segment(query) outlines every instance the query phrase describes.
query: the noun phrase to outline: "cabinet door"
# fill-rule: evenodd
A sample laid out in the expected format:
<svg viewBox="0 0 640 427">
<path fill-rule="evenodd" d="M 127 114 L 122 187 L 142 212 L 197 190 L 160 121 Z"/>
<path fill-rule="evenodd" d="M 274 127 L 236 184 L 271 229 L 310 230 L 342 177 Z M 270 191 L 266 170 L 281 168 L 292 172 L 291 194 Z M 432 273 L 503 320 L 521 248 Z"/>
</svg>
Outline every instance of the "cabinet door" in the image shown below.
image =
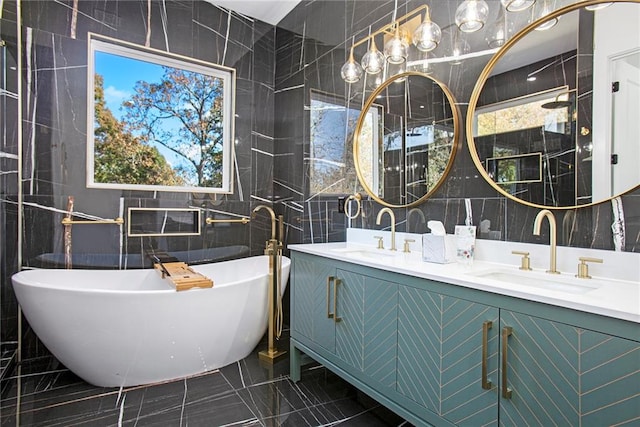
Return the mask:
<svg viewBox="0 0 640 427">
<path fill-rule="evenodd" d="M 344 362 L 381 384 L 391 388 L 395 386 L 397 335 L 397 284 L 345 270 L 337 270 L 335 302 L 336 328 L 336 355 Z"/>
<path fill-rule="evenodd" d="M 293 292 L 292 321 L 292 333 L 304 336 L 332 353 L 335 353 L 335 323 L 332 317 L 333 303 L 333 287 L 336 283 L 329 278 L 335 278 L 335 269 L 330 262 L 323 262 L 320 258 L 312 260 L 296 258 L 293 267 L 293 278 L 292 283 L 295 288 Z"/>
<path fill-rule="evenodd" d="M 495 382 L 487 389 L 482 388 L 483 347 L 486 343 L 487 377 L 497 378 L 497 353 L 498 341 L 496 332 L 499 309 L 419 289 L 401 286 L 399 291 L 398 326 L 398 370 L 397 391 L 426 408 L 454 423 L 463 426 L 491 425 L 498 422 L 498 405 L 495 389 Z M 485 343 L 483 335 L 484 322 L 493 322 Z"/>
<path fill-rule="evenodd" d="M 580 340 L 580 360 L 581 374 L 580 378 L 581 412 L 581 426 L 602 425 L 611 425 L 630 426 L 640 423 L 640 343 L 633 341 L 587 330 L 582 333 Z"/>
<path fill-rule="evenodd" d="M 528 424 L 547 425 L 630 425 L 640 420 L 640 343 L 603 334 L 552 321 L 502 310 L 501 315 L 501 327 L 511 327 L 510 333 L 502 347 L 507 350 L 507 360 L 506 381 L 511 393 L 510 398 L 501 398 L 500 411 L 500 425 L 516 426 Z"/>
<path fill-rule="evenodd" d="M 580 330 L 576 327 L 508 311 L 501 310 L 501 360 L 502 366 L 500 392 L 500 424 L 507 426 L 534 425 L 562 425 L 575 426 L 579 425 L 579 352 Z M 508 389 L 505 393 L 504 384 Z"/>
<path fill-rule="evenodd" d="M 335 286 L 335 311 L 336 333 L 336 355 L 342 360 L 359 371 L 363 371 L 364 309 L 364 276 L 345 270 L 338 270 L 336 274 L 337 278 Z"/>
</svg>

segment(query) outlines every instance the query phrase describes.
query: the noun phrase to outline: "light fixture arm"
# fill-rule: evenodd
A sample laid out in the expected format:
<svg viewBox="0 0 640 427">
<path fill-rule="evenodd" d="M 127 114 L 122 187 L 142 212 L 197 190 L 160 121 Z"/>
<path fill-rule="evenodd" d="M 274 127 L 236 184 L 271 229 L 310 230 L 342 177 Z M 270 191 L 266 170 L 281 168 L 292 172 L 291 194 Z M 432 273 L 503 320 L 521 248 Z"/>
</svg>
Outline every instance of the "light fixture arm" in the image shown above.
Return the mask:
<svg viewBox="0 0 640 427">
<path fill-rule="evenodd" d="M 426 11 L 425 20 L 430 21 L 430 12 L 429 7 L 426 3 L 414 9 L 401 17 L 386 25 L 374 32 L 352 44 L 351 51 L 352 55 L 354 48 L 383 33 L 391 35 L 398 31 L 401 24 L 409 20 L 409 18 L 413 17 L 422 11 Z"/>
</svg>

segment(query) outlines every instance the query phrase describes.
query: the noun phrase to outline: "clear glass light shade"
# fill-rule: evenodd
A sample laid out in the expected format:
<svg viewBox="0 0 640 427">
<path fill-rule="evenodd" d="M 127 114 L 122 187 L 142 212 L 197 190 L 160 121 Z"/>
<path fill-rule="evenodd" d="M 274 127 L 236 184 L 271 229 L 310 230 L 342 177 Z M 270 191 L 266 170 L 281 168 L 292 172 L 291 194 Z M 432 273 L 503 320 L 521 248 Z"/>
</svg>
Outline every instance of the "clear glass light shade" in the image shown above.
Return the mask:
<svg viewBox="0 0 640 427">
<path fill-rule="evenodd" d="M 535 16 L 535 20 L 541 20 L 552 12 L 552 7 L 547 0 L 545 0 L 542 5 L 540 10 Z M 558 22 L 558 18 L 555 18 L 545 21 L 536 27 L 535 30 L 540 31 L 544 31 L 549 29 L 555 26 Z"/>
<path fill-rule="evenodd" d="M 607 3 L 602 3 L 589 6 L 586 6 L 585 9 L 590 11 L 594 11 L 602 9 L 607 7 L 611 5 L 613 3 L 611 2 L 605 2 Z"/>
<path fill-rule="evenodd" d="M 458 6 L 455 15 L 455 22 L 459 29 L 464 32 L 474 32 L 479 30 L 483 27 L 487 20 L 489 9 L 485 0 L 466 0 Z"/>
<path fill-rule="evenodd" d="M 413 42 L 417 49 L 423 52 L 427 52 L 431 51 L 437 47 L 441 40 L 442 33 L 440 27 L 435 23 L 429 20 L 425 20 L 418 26 L 413 35 Z"/>
<path fill-rule="evenodd" d="M 404 63 L 400 63 L 394 64 L 390 63 L 387 68 L 388 77 L 386 78 L 390 78 L 400 74 L 405 73 L 407 69 L 407 66 L 406 62 L 402 62 Z M 397 83 L 401 82 L 405 80 L 404 78 L 398 78 L 394 81 Z"/>
<path fill-rule="evenodd" d="M 429 53 L 420 51 L 416 49 L 412 49 L 409 53 L 407 60 L 407 70 L 419 72 L 426 74 L 431 74 L 432 72 L 431 66 L 429 60 Z"/>
<path fill-rule="evenodd" d="M 451 55 L 452 59 L 450 63 L 456 65 L 462 63 L 464 55 L 468 54 L 470 51 L 470 46 L 459 34 L 454 40 L 452 47 Z"/>
<path fill-rule="evenodd" d="M 531 7 L 537 0 L 501 0 L 502 5 L 504 6 L 507 11 L 512 12 L 516 12 L 523 11 Z"/>
<path fill-rule="evenodd" d="M 362 68 L 359 64 L 355 62 L 352 55 L 351 55 L 348 61 L 345 63 L 341 69 L 341 76 L 344 81 L 348 83 L 355 83 L 359 81 L 361 77 L 363 72 Z"/>
<path fill-rule="evenodd" d="M 370 74 L 376 74 L 383 70 L 385 63 L 385 58 L 383 54 L 377 48 L 375 42 L 372 42 L 371 47 L 363 57 L 361 61 L 361 64 L 364 71 Z"/>
<path fill-rule="evenodd" d="M 509 38 L 512 32 L 512 25 L 507 18 L 504 7 L 500 7 L 497 19 L 491 26 L 487 28 L 487 33 L 486 40 L 488 45 L 491 49 L 498 48 L 504 45 Z"/>
<path fill-rule="evenodd" d="M 403 37 L 396 31 L 396 35 L 388 41 L 385 45 L 384 50 L 384 54 L 390 64 L 400 64 L 405 62 L 408 54 L 409 46 L 407 42 L 405 37 Z"/>
</svg>

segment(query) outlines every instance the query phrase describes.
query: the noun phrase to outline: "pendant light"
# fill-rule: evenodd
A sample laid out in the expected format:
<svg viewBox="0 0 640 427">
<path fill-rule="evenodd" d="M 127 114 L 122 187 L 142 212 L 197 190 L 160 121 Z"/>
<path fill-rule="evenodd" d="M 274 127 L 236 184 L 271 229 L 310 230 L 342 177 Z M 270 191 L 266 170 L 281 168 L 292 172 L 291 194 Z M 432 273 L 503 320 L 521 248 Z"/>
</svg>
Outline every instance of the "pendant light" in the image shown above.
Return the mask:
<svg viewBox="0 0 640 427">
<path fill-rule="evenodd" d="M 601 3 L 588 6 L 585 6 L 585 9 L 591 11 L 595 11 L 606 8 L 612 4 L 614 3 L 610 2 L 604 2 L 606 3 Z"/>
<path fill-rule="evenodd" d="M 441 30 L 439 26 L 430 20 L 430 12 L 427 6 L 424 20 L 422 22 L 416 29 L 413 34 L 413 43 L 416 47 L 416 48 L 422 52 L 428 52 L 433 50 L 437 47 L 441 40 Z"/>
<path fill-rule="evenodd" d="M 504 6 L 507 11 L 512 12 L 518 12 L 523 11 L 531 7 L 537 0 L 500 0 L 502 5 Z"/>
<path fill-rule="evenodd" d="M 486 41 L 490 49 L 498 48 L 504 45 L 509 38 L 512 29 L 508 20 L 505 8 L 500 5 L 498 15 L 495 21 L 487 30 Z"/>
<path fill-rule="evenodd" d="M 548 0 L 543 0 L 542 6 L 539 12 L 535 16 L 535 20 L 540 20 L 544 19 L 544 17 L 548 15 L 553 11 L 553 7 L 550 5 Z M 540 31 L 544 31 L 549 29 L 555 26 L 558 22 L 558 18 L 555 18 L 545 21 L 536 27 L 535 30 Z"/>
<path fill-rule="evenodd" d="M 459 29 L 464 32 L 474 32 L 480 30 L 486 22 L 489 10 L 487 3 L 483 0 L 464 0 L 458 7 L 455 14 L 455 22 Z"/>
<path fill-rule="evenodd" d="M 361 77 L 363 72 L 362 67 L 354 60 L 353 51 L 352 47 L 348 61 L 342 66 L 341 71 L 341 76 L 344 81 L 348 83 L 355 83 L 359 81 Z"/>
<path fill-rule="evenodd" d="M 451 59 L 450 63 L 453 65 L 457 65 L 463 63 L 463 57 L 470 52 L 470 46 L 464 38 L 463 33 L 456 28 L 452 29 L 454 31 L 452 43 Z"/>
<path fill-rule="evenodd" d="M 399 25 L 396 25 L 394 35 L 385 45 L 384 50 L 384 54 L 387 58 L 387 62 L 391 64 L 400 64 L 405 62 L 407 57 L 408 53 L 409 44 L 407 43 L 406 36 L 400 29 Z"/>
<path fill-rule="evenodd" d="M 384 69 L 385 62 L 385 58 L 382 52 L 378 51 L 374 37 L 371 40 L 371 45 L 369 49 L 362 59 L 361 63 L 363 70 L 369 74 L 377 74 Z"/>
</svg>

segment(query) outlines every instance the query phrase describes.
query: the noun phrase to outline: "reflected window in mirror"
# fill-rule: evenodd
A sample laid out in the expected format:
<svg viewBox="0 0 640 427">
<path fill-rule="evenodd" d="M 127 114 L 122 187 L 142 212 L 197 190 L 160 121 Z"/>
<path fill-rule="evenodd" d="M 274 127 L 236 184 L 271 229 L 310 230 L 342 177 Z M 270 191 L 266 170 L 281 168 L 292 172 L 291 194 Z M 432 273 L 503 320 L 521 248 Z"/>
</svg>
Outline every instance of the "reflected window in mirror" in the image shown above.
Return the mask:
<svg viewBox="0 0 640 427">
<path fill-rule="evenodd" d="M 450 168 L 455 155 L 458 115 L 452 95 L 443 84 L 424 74 L 416 72 L 405 72 L 383 82 L 368 98 L 355 131 L 354 154 L 358 177 L 363 188 L 374 200 L 388 207 L 414 206 L 424 200 L 439 187 Z M 372 161 L 372 152 L 378 152 L 379 162 Z M 371 138 L 371 134 L 379 134 L 377 141 Z M 369 115 L 377 118 L 377 123 L 369 119 Z"/>
<path fill-rule="evenodd" d="M 608 7 L 594 11 L 585 10 L 579 3 L 567 5 L 546 16 L 544 20 L 560 18 L 557 25 L 546 31 L 535 31 L 542 21 L 534 21 L 517 33 L 494 55 L 481 73 L 470 99 L 467 120 L 467 136 L 472 159 L 483 177 L 500 193 L 516 201 L 537 207 L 570 208 L 595 204 L 632 190 L 640 184 L 638 137 L 640 130 L 637 87 L 640 80 L 640 38 L 637 29 L 640 24 L 640 2 L 617 1 L 607 3 Z M 542 182 L 526 182 L 517 175 L 526 175 L 521 162 L 503 162 L 502 173 L 493 158 L 501 156 L 522 156 L 542 153 Z M 618 59 L 624 64 L 624 76 L 617 76 Z M 617 33 L 630 35 L 626 37 L 611 37 Z"/>
<path fill-rule="evenodd" d="M 474 125 L 474 137 L 534 128 L 539 129 L 543 127 L 546 131 L 560 133 L 570 133 L 569 108 L 569 94 L 567 88 L 559 88 L 537 94 L 530 95 L 490 105 L 479 107 L 475 110 Z M 563 102 L 563 105 L 554 106 L 556 102 Z M 555 108 L 547 108 L 553 106 Z"/>
<path fill-rule="evenodd" d="M 235 71 L 228 68 L 112 39 L 99 37 L 91 34 L 89 38 L 88 93 L 88 130 L 87 159 L 87 186 L 92 188 L 217 193 L 233 193 L 233 177 L 232 173 Z"/>
<path fill-rule="evenodd" d="M 310 195 L 351 194 L 355 192 L 357 183 L 353 160 L 352 144 L 354 131 L 361 110 L 354 107 L 347 107 L 343 97 L 312 90 L 310 108 L 310 157 L 309 161 L 310 171 Z M 374 132 L 378 127 L 380 116 L 379 112 L 373 108 L 367 115 L 365 128 L 366 136 L 370 141 L 379 141 L 379 132 Z M 372 167 L 379 161 L 379 152 L 375 150 L 370 150 L 364 154 L 367 158 L 367 164 L 364 169 L 375 183 L 378 179 L 376 172 L 377 168 Z"/>
</svg>

